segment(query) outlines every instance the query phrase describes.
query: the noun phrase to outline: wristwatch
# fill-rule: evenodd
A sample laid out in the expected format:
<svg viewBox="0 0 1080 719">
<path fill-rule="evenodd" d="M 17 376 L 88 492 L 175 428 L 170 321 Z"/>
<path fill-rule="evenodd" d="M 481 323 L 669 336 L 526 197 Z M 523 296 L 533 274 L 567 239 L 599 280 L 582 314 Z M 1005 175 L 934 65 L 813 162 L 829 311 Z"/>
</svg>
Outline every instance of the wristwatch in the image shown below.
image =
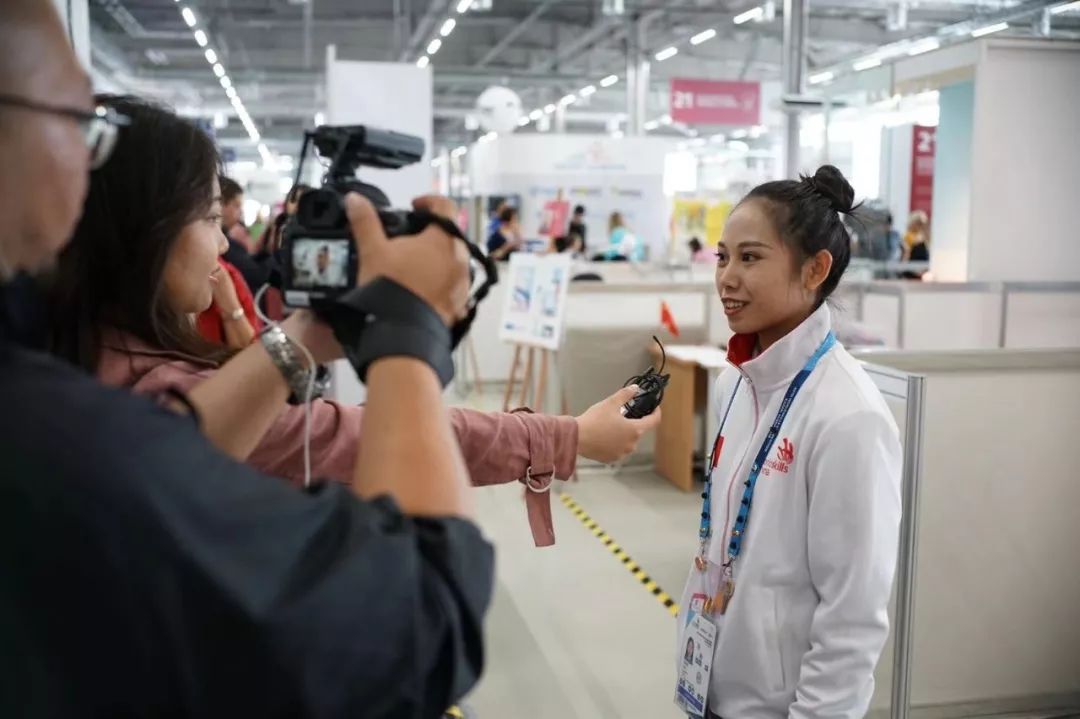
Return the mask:
<svg viewBox="0 0 1080 719">
<path fill-rule="evenodd" d="M 289 404 L 304 404 L 314 372 L 315 376 L 314 386 L 310 399 L 320 398 L 328 387 L 330 376 L 325 367 L 319 366 L 309 368 L 305 363 L 298 349 L 280 326 L 271 324 L 260 334 L 260 340 L 274 364 L 282 375 L 290 391 Z"/>
<path fill-rule="evenodd" d="M 233 321 L 238 321 L 245 318 L 245 312 L 241 306 L 230 313 L 222 313 L 223 319 Z"/>
</svg>

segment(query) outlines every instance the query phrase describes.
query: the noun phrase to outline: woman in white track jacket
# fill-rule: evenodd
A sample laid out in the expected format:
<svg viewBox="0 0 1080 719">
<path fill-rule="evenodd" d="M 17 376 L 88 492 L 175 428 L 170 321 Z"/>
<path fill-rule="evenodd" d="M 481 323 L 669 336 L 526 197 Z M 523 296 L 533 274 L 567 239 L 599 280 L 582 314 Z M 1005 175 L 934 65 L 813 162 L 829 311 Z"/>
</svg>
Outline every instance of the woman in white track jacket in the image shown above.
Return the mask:
<svg viewBox="0 0 1080 719">
<path fill-rule="evenodd" d="M 897 427 L 886 404 L 856 360 L 834 340 L 827 300 L 850 261 L 850 240 L 839 214 L 851 212 L 854 192 L 837 169 L 825 165 L 812 177 L 767 183 L 756 188 L 731 212 L 718 248 L 717 285 L 734 336 L 729 345 L 730 368 L 717 380 L 718 412 L 722 425 L 713 447 L 696 552 L 680 608 L 678 701 L 689 715 L 741 719 L 792 717 L 796 719 L 856 718 L 865 715 L 874 687 L 873 672 L 888 633 L 887 609 L 895 567 L 900 515 L 901 454 Z M 684 652 L 690 639 L 706 650 L 688 661 Z"/>
</svg>

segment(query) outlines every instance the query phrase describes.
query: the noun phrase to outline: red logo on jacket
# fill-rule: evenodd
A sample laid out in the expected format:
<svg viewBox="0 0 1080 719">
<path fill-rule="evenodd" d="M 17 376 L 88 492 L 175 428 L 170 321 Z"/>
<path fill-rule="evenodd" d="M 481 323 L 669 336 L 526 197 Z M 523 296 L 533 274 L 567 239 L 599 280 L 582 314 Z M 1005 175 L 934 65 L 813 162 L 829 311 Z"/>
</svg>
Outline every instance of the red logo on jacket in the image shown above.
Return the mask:
<svg viewBox="0 0 1080 719">
<path fill-rule="evenodd" d="M 790 471 L 790 467 L 795 458 L 795 447 L 788 438 L 784 438 L 777 450 L 777 459 L 767 461 L 765 471 L 766 477 L 773 471 L 786 474 Z"/>
</svg>

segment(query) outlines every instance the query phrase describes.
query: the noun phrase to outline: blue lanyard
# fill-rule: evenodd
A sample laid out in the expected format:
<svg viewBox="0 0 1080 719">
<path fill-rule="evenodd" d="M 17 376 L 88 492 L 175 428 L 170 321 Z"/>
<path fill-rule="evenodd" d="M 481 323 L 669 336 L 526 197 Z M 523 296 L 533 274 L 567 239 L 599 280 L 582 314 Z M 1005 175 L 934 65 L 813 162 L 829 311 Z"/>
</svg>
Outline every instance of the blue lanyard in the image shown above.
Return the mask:
<svg viewBox="0 0 1080 719">
<path fill-rule="evenodd" d="M 757 454 L 746 482 L 737 518 L 733 528 L 728 548 L 728 565 L 734 562 L 740 553 L 745 536 L 756 483 L 795 397 L 820 360 L 836 342 L 835 334 L 830 331 L 819 347 L 792 381 L 787 390 L 777 414 L 762 445 Z M 721 422 L 705 472 L 705 490 L 702 495 L 703 507 L 699 529 L 699 537 L 702 543 L 702 555 L 711 534 L 711 474 L 718 462 L 724 428 L 742 380 L 740 376 Z"/>
</svg>

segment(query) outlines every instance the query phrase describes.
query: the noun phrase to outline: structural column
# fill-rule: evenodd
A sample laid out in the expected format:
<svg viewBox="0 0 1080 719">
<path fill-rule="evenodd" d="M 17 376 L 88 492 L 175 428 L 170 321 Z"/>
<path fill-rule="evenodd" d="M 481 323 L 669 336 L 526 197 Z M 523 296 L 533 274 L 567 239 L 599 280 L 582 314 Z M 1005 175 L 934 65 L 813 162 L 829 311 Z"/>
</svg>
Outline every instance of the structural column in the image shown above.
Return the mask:
<svg viewBox="0 0 1080 719">
<path fill-rule="evenodd" d="M 641 134 L 643 121 L 639 115 L 637 98 L 639 81 L 638 72 L 638 63 L 639 57 L 637 27 L 637 19 L 628 16 L 624 42 L 625 60 L 625 87 L 627 124 L 626 131 L 626 136 L 636 136 Z"/>
<path fill-rule="evenodd" d="M 785 97 L 800 96 L 802 93 L 806 63 L 806 42 L 808 26 L 809 6 L 807 0 L 784 0 L 782 63 L 782 89 Z M 798 106 L 787 104 L 785 108 L 784 161 L 784 177 L 795 178 L 800 168 L 800 119 Z"/>
<path fill-rule="evenodd" d="M 650 82 L 650 64 L 645 53 L 646 44 L 647 20 L 637 16 L 628 18 L 625 37 L 627 121 L 626 135 L 636 136 L 644 134 L 643 126 L 646 121 L 648 91 Z"/>
</svg>

